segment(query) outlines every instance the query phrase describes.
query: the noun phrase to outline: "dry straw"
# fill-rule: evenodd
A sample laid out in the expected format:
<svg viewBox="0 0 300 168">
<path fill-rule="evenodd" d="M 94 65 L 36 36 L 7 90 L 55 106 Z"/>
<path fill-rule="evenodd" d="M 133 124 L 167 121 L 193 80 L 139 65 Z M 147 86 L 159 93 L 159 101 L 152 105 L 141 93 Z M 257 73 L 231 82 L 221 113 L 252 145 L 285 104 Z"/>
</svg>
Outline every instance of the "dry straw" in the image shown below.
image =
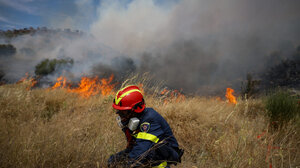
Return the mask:
<svg viewBox="0 0 300 168">
<path fill-rule="evenodd" d="M 1 167 L 106 167 L 108 156 L 123 149 L 126 144 L 124 135 L 117 125 L 111 104 L 113 99 L 113 95 L 104 96 L 98 95 L 85 99 L 74 93 L 69 93 L 62 89 L 51 90 L 41 89 L 26 90 L 28 83 L 24 83 L 0 86 L 0 159 Z M 188 97 L 180 102 L 169 100 L 167 104 L 157 95 L 149 94 L 145 92 L 147 107 L 153 107 L 166 118 L 181 146 L 185 151 L 182 161 L 177 167 L 211 168 L 222 167 L 251 167 L 259 168 L 272 166 L 277 167 L 295 167 L 300 166 L 300 145 L 299 128 L 289 124 L 280 130 L 274 131 L 269 130 L 268 120 L 265 116 L 265 109 L 261 99 L 243 101 L 239 100 L 238 105 L 233 105 L 221 100 L 202 97 Z M 144 84 L 144 90 L 150 89 Z M 157 93 L 160 87 L 156 87 Z"/>
</svg>

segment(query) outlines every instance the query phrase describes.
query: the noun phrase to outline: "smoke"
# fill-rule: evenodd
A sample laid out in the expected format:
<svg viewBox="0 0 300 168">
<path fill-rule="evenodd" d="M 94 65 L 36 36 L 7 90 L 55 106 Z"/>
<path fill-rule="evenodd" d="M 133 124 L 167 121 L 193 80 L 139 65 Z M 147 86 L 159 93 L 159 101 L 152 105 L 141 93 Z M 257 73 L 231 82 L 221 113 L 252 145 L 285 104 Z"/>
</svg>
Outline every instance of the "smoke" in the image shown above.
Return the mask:
<svg viewBox="0 0 300 168">
<path fill-rule="evenodd" d="M 214 88 L 232 86 L 239 89 L 242 80 L 248 72 L 263 70 L 268 59 L 270 61 L 269 55 L 274 51 L 281 51 L 287 58 L 299 43 L 300 29 L 300 1 L 294 0 L 288 0 L 284 1 L 278 0 L 254 0 L 250 1 L 244 0 L 229 0 L 225 1 L 213 0 L 184 0 L 173 3 L 168 6 L 162 6 L 158 3 L 154 1 L 144 0 L 134 0 L 126 6 L 115 3 L 111 3 L 107 2 L 99 8 L 99 19 L 91 27 L 91 33 L 98 39 L 105 44 L 137 60 L 140 64 L 139 71 L 149 71 L 157 76 L 157 78 L 165 80 L 171 86 L 185 90 L 189 92 L 194 92 L 201 88 L 199 92 L 207 91 L 210 88 Z"/>
<path fill-rule="evenodd" d="M 130 72 L 151 72 L 157 79 L 166 81 L 169 86 L 178 89 L 182 88 L 185 92 L 211 93 L 219 89 L 223 90 L 229 86 L 239 90 L 241 82 L 248 72 L 261 71 L 266 68 L 266 64 L 270 64 L 274 51 L 278 51 L 287 58 L 290 54 L 300 43 L 300 0 L 229 0 L 225 1 L 215 0 L 169 0 L 162 2 L 155 0 L 114 1 L 102 0 L 98 7 L 86 0 L 77 0 L 72 8 L 75 13 L 70 14 L 63 12 L 47 19 L 53 27 L 89 27 L 88 35 L 78 37 L 74 37 L 63 34 L 24 36 L 14 39 L 10 42 L 18 49 L 17 55 L 0 60 L 7 78 L 17 79 L 26 72 L 33 72 L 35 65 L 45 58 L 72 58 L 75 62 L 71 72 L 75 77 L 86 74 L 104 75 L 110 73 L 118 73 L 117 77 L 121 78 Z"/>
<path fill-rule="evenodd" d="M 17 81 L 27 73 L 34 75 L 35 66 L 42 61 L 46 59 L 71 59 L 75 61 L 71 69 L 67 72 L 61 72 L 48 76 L 49 80 L 54 81 L 60 75 L 70 75 L 67 77 L 76 79 L 84 75 L 89 75 L 94 65 L 98 63 L 109 64 L 110 60 L 119 55 L 119 53 L 114 52 L 111 48 L 107 47 L 100 43 L 92 37 L 72 32 L 68 30 L 64 31 L 54 30 L 49 30 L 45 31 L 41 31 L 32 35 L 25 35 L 19 36 L 10 40 L 10 43 L 17 48 L 16 54 L 12 55 L 0 56 L 0 62 L 1 68 L 5 74 L 5 79 L 12 82 Z"/>
</svg>

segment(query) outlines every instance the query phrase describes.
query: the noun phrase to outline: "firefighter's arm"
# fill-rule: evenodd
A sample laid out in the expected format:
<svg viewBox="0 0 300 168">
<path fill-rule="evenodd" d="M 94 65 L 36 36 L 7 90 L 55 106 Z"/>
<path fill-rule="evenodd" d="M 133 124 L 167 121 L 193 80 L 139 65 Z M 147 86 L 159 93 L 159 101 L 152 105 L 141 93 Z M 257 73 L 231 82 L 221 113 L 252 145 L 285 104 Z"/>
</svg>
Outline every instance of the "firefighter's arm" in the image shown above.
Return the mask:
<svg viewBox="0 0 300 168">
<path fill-rule="evenodd" d="M 136 143 L 129 154 L 129 158 L 130 158 L 136 162 L 140 162 L 143 163 L 143 158 L 149 154 L 150 151 L 151 153 L 151 147 L 156 143 L 159 141 L 159 137 L 163 134 L 163 130 L 161 128 L 160 124 L 153 122 L 145 122 L 141 124 L 140 128 L 140 132 L 133 136 L 136 138 Z"/>
</svg>

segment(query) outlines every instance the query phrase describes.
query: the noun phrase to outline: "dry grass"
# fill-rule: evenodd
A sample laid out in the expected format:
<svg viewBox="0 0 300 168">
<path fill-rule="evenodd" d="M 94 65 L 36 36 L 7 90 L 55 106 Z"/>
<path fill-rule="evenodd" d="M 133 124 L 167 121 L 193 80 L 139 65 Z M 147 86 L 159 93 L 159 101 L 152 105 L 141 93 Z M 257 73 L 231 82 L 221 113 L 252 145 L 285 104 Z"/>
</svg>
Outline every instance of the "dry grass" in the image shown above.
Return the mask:
<svg viewBox="0 0 300 168">
<path fill-rule="evenodd" d="M 63 89 L 53 90 L 40 89 L 26 90 L 27 82 L 19 84 L 0 86 L 0 167 L 106 167 L 107 160 L 110 155 L 124 148 L 126 144 L 124 135 L 117 126 L 111 105 L 113 96 L 96 96 L 86 99 L 79 97 L 75 94 L 65 92 Z M 162 114 L 170 124 L 181 146 L 185 151 L 183 162 L 176 167 L 203 167 L 207 168 L 224 167 L 253 167 L 258 168 L 269 167 L 271 163 L 273 167 L 295 167 L 300 166 L 300 145 L 299 128 L 291 124 L 281 130 L 275 132 L 270 130 L 265 116 L 265 109 L 261 100 L 255 100 L 241 101 L 235 106 L 222 101 L 207 98 L 193 97 L 180 102 L 172 101 L 166 104 L 159 98 L 152 95 L 146 95 L 146 102 L 148 107 L 152 107 Z"/>
</svg>

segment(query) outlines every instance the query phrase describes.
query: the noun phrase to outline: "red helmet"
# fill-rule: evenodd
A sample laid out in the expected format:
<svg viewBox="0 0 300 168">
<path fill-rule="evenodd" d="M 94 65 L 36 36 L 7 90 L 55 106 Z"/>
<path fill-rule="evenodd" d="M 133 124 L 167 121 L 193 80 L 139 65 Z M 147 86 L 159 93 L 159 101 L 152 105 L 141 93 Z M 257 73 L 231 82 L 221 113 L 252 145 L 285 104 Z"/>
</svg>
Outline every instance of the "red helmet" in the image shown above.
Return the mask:
<svg viewBox="0 0 300 168">
<path fill-rule="evenodd" d="M 136 113 L 141 113 L 145 108 L 145 106 L 143 96 L 141 92 L 137 86 L 131 85 L 129 86 L 127 86 L 121 89 L 117 92 L 112 106 L 113 106 L 114 109 L 121 110 L 131 110 Z"/>
</svg>

